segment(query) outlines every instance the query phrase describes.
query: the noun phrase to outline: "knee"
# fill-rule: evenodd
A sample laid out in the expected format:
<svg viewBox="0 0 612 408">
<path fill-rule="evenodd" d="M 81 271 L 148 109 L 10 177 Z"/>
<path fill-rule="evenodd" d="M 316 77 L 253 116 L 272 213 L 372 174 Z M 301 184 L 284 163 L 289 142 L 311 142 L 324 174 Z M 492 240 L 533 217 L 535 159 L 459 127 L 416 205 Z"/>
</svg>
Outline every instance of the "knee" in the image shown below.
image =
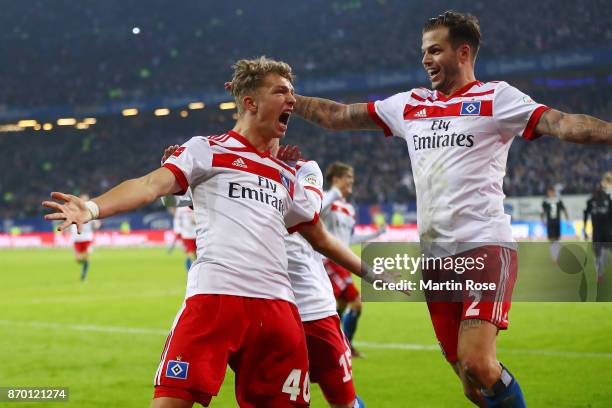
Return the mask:
<svg viewBox="0 0 612 408">
<path fill-rule="evenodd" d="M 501 372 L 501 367 L 496 359 L 485 356 L 474 354 L 470 354 L 465 356 L 459 356 L 459 366 L 466 379 L 476 386 L 469 389 L 473 388 L 476 393 L 478 392 L 479 388 L 490 388 L 499 379 Z M 471 399 L 469 395 L 468 396 L 468 387 L 466 387 L 466 396 Z M 470 395 L 474 392 L 469 391 Z"/>
</svg>

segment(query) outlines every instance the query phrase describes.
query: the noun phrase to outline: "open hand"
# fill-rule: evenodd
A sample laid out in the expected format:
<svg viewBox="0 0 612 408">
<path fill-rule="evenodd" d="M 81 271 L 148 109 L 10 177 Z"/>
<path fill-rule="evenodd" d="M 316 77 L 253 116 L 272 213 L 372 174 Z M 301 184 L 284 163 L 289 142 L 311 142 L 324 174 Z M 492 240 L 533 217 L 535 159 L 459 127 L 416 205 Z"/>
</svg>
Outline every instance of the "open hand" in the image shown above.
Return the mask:
<svg viewBox="0 0 612 408">
<path fill-rule="evenodd" d="M 45 220 L 63 220 L 64 222 L 58 227 L 58 231 L 63 231 L 73 224 L 77 226 L 78 233 L 81 233 L 81 226 L 86 223 L 92 220 L 92 214 L 86 206 L 85 201 L 78 197 L 73 195 L 56 192 L 51 192 L 51 198 L 57 201 L 43 201 L 41 205 L 56 211 L 56 212 L 43 216 Z"/>
<path fill-rule="evenodd" d="M 301 153 L 298 147 L 289 145 L 284 145 L 279 147 L 278 152 L 277 150 L 276 158 L 290 165 L 291 166 L 295 166 L 295 163 L 302 158 Z"/>
</svg>

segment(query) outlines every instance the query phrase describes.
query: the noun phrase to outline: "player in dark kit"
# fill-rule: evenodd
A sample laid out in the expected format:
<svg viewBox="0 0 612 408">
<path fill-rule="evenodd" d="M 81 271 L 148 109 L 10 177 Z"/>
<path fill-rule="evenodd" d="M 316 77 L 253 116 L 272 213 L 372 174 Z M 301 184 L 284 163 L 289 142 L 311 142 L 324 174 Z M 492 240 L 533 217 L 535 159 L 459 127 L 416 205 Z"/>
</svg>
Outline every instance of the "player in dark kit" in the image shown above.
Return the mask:
<svg viewBox="0 0 612 408">
<path fill-rule="evenodd" d="M 548 238 L 551 243 L 550 250 L 552 258 L 556 262 L 558 258 L 560 248 L 559 243 L 561 236 L 561 215 L 564 215 L 565 219 L 569 219 L 567 211 L 562 200 L 558 197 L 554 187 L 549 187 L 547 190 L 547 197 L 542 204 L 542 211 L 541 215 L 542 219 L 546 224 Z"/>
<path fill-rule="evenodd" d="M 557 196 L 554 187 L 549 187 L 547 191 L 547 198 L 543 201 L 542 206 L 543 211 L 542 216 L 546 222 L 548 238 L 552 241 L 559 241 L 561 234 L 561 218 L 562 212 L 566 219 L 570 219 L 565 206 L 562 200 Z"/>
<path fill-rule="evenodd" d="M 592 196 L 588 199 L 586 208 L 584 211 L 584 235 L 587 240 L 588 238 L 586 231 L 586 224 L 590 215 L 592 222 L 592 245 L 596 258 L 596 267 L 599 285 L 603 281 L 608 253 L 612 246 L 612 199 L 604 190 L 602 185 L 598 184 L 594 191 Z"/>
</svg>

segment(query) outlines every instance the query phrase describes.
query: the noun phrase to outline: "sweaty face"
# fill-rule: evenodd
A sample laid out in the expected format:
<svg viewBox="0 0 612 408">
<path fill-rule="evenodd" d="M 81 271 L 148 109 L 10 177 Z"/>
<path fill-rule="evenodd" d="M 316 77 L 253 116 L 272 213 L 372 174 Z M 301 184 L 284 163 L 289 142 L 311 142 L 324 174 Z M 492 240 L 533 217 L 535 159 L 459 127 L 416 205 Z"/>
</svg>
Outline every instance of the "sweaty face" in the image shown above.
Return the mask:
<svg viewBox="0 0 612 408">
<path fill-rule="evenodd" d="M 460 62 L 458 52 L 452 46 L 448 39 L 448 28 L 442 27 L 423 33 L 422 41 L 422 63 L 427 73 L 432 85 L 432 89 L 437 90 L 447 95 L 457 80 L 460 70 Z"/>
<path fill-rule="evenodd" d="M 254 97 L 254 102 L 256 109 L 257 126 L 274 138 L 280 138 L 284 136 L 288 128 L 288 122 L 293 111 L 296 100 L 294 96 L 294 88 L 289 80 L 277 74 L 268 74 L 265 78 L 262 85 Z"/>
</svg>

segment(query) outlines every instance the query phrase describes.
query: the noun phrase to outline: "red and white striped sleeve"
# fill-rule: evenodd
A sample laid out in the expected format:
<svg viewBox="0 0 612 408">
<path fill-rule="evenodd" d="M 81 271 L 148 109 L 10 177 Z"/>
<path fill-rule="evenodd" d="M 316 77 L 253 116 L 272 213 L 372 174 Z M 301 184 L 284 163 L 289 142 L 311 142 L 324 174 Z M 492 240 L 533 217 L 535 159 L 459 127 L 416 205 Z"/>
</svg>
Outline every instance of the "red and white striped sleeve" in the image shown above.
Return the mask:
<svg viewBox="0 0 612 408">
<path fill-rule="evenodd" d="M 212 158 L 212 151 L 207 139 L 202 137 L 193 137 L 181 146 L 164 162 L 163 166 L 171 171 L 175 176 L 182 189 L 175 195 L 182 195 L 186 193 L 189 186 L 194 184 L 195 181 L 205 176 L 211 168 Z"/>
<path fill-rule="evenodd" d="M 369 102 L 367 106 L 368 112 L 373 121 L 381 128 L 386 136 L 401 136 L 404 121 L 403 114 L 404 108 L 412 92 L 402 92 L 394 95 L 386 99 L 373 102 Z"/>
<path fill-rule="evenodd" d="M 499 82 L 494 92 L 493 111 L 493 116 L 503 137 L 510 138 L 519 135 L 527 140 L 533 140 L 542 135 L 535 133 L 535 128 L 542 114 L 550 108 L 545 105 L 537 103 L 527 95 L 505 82 Z"/>
</svg>

